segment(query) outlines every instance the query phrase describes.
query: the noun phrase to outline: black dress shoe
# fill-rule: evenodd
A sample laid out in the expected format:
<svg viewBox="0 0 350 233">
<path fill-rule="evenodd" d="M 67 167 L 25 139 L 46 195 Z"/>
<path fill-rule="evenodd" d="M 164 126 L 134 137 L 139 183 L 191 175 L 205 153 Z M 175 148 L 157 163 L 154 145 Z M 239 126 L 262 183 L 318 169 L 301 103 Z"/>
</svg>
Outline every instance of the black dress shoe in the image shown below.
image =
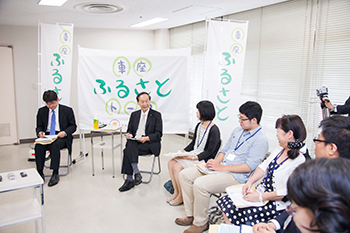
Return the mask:
<svg viewBox="0 0 350 233">
<path fill-rule="evenodd" d="M 134 176 L 134 184 L 137 185 L 141 184 L 142 182 L 142 177 L 140 173 L 136 173 Z"/>
<path fill-rule="evenodd" d="M 134 181 L 132 181 L 126 180 L 123 185 L 119 188 L 119 191 L 122 192 L 127 191 L 134 187 Z"/>
<path fill-rule="evenodd" d="M 49 181 L 48 186 L 50 187 L 55 185 L 58 184 L 59 180 L 59 175 L 57 174 L 53 174 Z"/>
</svg>

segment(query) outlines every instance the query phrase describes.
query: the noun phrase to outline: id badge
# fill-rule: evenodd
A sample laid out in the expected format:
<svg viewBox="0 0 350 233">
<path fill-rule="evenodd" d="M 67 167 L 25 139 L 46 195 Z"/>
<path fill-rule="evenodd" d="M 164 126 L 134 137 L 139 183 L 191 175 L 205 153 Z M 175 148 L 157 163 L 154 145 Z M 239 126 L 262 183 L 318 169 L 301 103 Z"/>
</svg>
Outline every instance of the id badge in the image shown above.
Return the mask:
<svg viewBox="0 0 350 233">
<path fill-rule="evenodd" d="M 228 154 L 227 158 L 226 159 L 230 161 L 233 161 L 235 159 L 236 155 L 234 154 Z"/>
</svg>

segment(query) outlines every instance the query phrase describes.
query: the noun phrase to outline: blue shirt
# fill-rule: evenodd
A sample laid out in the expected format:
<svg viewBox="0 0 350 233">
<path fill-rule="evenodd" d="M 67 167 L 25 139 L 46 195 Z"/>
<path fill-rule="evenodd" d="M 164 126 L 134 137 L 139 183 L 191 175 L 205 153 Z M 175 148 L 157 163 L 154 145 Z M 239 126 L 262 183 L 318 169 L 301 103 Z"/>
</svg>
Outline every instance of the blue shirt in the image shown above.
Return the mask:
<svg viewBox="0 0 350 233">
<path fill-rule="evenodd" d="M 240 127 L 235 128 L 231 134 L 229 139 L 223 148 L 219 152 L 225 153 L 225 157 L 221 163 L 223 165 L 234 165 L 246 163 L 250 168 L 252 172 L 244 173 L 236 173 L 230 172 L 230 174 L 234 176 L 237 181 L 241 183 L 246 183 L 250 176 L 265 157 L 268 150 L 268 140 L 266 136 L 262 131 L 261 126 L 260 126 L 248 132 Z M 227 157 L 231 154 L 235 154 L 235 159 L 231 160 Z"/>
</svg>

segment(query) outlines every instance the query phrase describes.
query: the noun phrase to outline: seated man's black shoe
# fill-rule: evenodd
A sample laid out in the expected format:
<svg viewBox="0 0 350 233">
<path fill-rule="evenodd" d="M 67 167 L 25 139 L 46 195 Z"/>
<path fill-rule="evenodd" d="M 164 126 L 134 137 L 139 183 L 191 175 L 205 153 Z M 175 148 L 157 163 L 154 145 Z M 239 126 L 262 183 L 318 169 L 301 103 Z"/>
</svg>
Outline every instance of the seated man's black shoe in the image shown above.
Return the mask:
<svg viewBox="0 0 350 233">
<path fill-rule="evenodd" d="M 48 186 L 50 187 L 55 185 L 58 184 L 59 180 L 59 175 L 57 174 L 53 174 L 49 181 Z"/>
<path fill-rule="evenodd" d="M 141 184 L 142 182 L 142 177 L 140 173 L 136 173 L 134 176 L 134 184 L 137 185 Z"/>
<path fill-rule="evenodd" d="M 134 181 L 132 181 L 126 180 L 123 185 L 119 188 L 119 191 L 122 192 L 127 191 L 134 187 Z"/>
</svg>

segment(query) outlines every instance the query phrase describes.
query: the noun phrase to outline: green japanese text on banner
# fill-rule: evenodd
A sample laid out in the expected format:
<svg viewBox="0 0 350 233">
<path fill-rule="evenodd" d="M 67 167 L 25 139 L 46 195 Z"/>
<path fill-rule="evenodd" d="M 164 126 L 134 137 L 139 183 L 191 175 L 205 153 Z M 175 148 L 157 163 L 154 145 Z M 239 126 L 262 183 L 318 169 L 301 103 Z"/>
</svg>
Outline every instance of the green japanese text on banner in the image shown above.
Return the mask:
<svg viewBox="0 0 350 233">
<path fill-rule="evenodd" d="M 41 35 L 40 39 L 41 43 L 41 71 L 40 75 L 41 79 L 41 89 L 40 87 L 41 94 L 47 90 L 54 90 L 58 94 L 60 102 L 66 105 L 70 105 L 71 72 L 72 65 L 73 43 L 73 25 L 48 24 L 42 23 L 40 24 L 41 30 Z"/>
<path fill-rule="evenodd" d="M 248 25 L 248 22 L 244 22 L 240 23 L 236 22 L 209 21 L 207 44 L 207 52 L 205 57 L 205 61 L 203 93 L 204 98 L 211 100 L 214 104 L 216 111 L 215 123 L 219 126 L 222 136 L 223 142 L 227 141 L 232 131 L 238 124 L 237 118 L 241 88 L 245 56 Z"/>
<path fill-rule="evenodd" d="M 187 133 L 189 128 L 188 105 L 188 84 L 187 80 L 188 72 L 188 64 L 190 53 L 190 48 L 167 50 L 143 51 L 114 51 L 83 48 L 79 47 L 78 84 L 79 124 L 81 129 L 92 129 L 94 116 L 98 115 L 99 121 L 108 125 L 123 125 L 125 130 L 131 113 L 139 108 L 136 101 L 137 94 L 141 92 L 146 92 L 150 94 L 151 98 L 151 108 L 161 112 L 163 120 L 163 133 Z"/>
</svg>

